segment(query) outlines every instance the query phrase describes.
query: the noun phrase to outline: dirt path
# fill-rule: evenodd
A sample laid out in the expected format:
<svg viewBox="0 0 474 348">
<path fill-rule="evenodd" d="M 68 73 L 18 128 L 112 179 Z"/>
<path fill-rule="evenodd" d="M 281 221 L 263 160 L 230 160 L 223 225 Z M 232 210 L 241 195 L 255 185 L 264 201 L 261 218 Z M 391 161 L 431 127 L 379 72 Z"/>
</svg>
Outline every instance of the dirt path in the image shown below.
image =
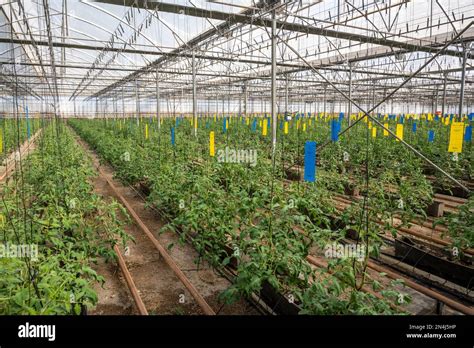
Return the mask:
<svg viewBox="0 0 474 348">
<path fill-rule="evenodd" d="M 145 305 L 150 314 L 177 314 L 186 315 L 204 313 L 182 283 L 169 267 L 160 257 L 159 253 L 150 241 L 135 224 L 130 223 L 125 230 L 135 239 L 135 243 L 129 242 L 127 252 L 123 251 L 124 258 Z M 217 314 L 259 314 L 248 302 L 242 300 L 232 305 L 225 305 L 218 301 L 219 294 L 231 285 L 229 281 L 216 273 L 207 263 L 201 263 L 198 270 L 194 261 L 198 256 L 193 247 L 187 244 L 179 245 L 178 236 L 172 232 L 158 233 L 163 223 L 153 211 L 146 209 L 143 201 L 129 186 L 124 186 L 113 178 L 113 171 L 109 166 L 101 165 L 100 167 L 107 178 L 112 181 L 118 191 L 130 204 L 140 218 L 164 247 L 174 243 L 174 247 L 169 252 L 176 263 Z M 136 309 L 119 268 L 116 264 L 99 263 L 95 270 L 106 279 L 104 286 L 97 285 L 95 288 L 98 293 L 99 301 L 97 306 L 90 314 L 137 314 Z M 101 195 L 107 200 L 118 199 L 103 177 L 98 176 L 94 180 L 95 192 Z M 98 158 L 83 141 L 78 140 L 86 149 L 93 161 L 95 167 L 100 166 Z"/>
</svg>

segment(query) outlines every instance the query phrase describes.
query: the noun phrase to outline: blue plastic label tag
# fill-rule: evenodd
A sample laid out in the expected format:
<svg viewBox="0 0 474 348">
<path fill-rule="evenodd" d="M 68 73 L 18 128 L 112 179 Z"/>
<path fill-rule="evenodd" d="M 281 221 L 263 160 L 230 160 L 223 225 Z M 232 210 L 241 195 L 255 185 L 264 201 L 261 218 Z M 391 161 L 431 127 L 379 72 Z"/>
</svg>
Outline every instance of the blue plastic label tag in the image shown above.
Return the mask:
<svg viewBox="0 0 474 348">
<path fill-rule="evenodd" d="M 433 130 L 429 130 L 428 133 L 428 142 L 433 142 L 434 140 L 434 136 L 435 134 Z"/>
<path fill-rule="evenodd" d="M 331 139 L 334 143 L 335 142 L 338 140 L 340 128 L 340 123 L 336 120 L 332 120 L 331 123 Z"/>
<path fill-rule="evenodd" d="M 472 126 L 470 125 L 465 128 L 464 140 L 467 142 L 471 142 L 472 140 Z"/>
<path fill-rule="evenodd" d="M 304 170 L 304 180 L 310 182 L 315 182 L 316 176 L 316 142 L 314 141 L 306 141 L 305 145 Z"/>
</svg>

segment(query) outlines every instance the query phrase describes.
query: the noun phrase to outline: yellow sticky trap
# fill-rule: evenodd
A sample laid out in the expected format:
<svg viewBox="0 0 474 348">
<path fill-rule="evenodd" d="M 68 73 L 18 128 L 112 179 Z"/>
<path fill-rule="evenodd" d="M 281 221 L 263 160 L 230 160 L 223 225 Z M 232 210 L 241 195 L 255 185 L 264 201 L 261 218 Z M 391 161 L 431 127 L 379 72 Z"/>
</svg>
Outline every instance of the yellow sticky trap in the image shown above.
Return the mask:
<svg viewBox="0 0 474 348">
<path fill-rule="evenodd" d="M 0 214 L 0 227 L 3 228 L 5 227 L 5 216 L 2 214 Z"/>
<path fill-rule="evenodd" d="M 194 123 L 194 129 L 197 129 L 198 127 L 198 120 L 196 116 Z"/>
<path fill-rule="evenodd" d="M 300 127 L 300 120 L 297 120 L 297 125 L 296 126 L 298 127 L 296 127 L 298 131 Z"/>
<path fill-rule="evenodd" d="M 265 136 L 267 135 L 267 125 L 268 123 L 264 121 L 263 124 L 262 131 L 262 135 Z"/>
<path fill-rule="evenodd" d="M 383 135 L 386 136 L 390 135 L 389 134 L 389 133 L 388 131 L 384 129 L 383 131 Z M 387 129 L 389 128 L 389 124 L 388 123 L 384 123 L 384 128 L 388 128 Z"/>
<path fill-rule="evenodd" d="M 303 123 L 303 132 L 307 131 L 306 130 L 306 123 Z"/>
<path fill-rule="evenodd" d="M 250 125 L 250 119 L 248 116 L 246 119 L 246 125 Z"/>
<path fill-rule="evenodd" d="M 403 140 L 403 124 L 397 124 L 396 131 L 396 136 L 402 140 Z M 398 139 L 395 140 L 399 141 Z"/>
<path fill-rule="evenodd" d="M 262 128 L 262 121 L 260 118 L 259 123 L 259 127 Z"/>
<path fill-rule="evenodd" d="M 312 123 L 312 119 L 310 117 L 309 121 L 309 125 L 310 127 Z"/>
<path fill-rule="evenodd" d="M 448 151 L 449 152 L 461 153 L 462 151 L 463 140 L 464 128 L 464 123 L 462 122 L 454 122 L 451 124 L 450 133 Z"/>
<path fill-rule="evenodd" d="M 285 126 L 283 128 L 284 133 L 287 134 L 288 134 L 288 121 L 285 121 Z"/>
<path fill-rule="evenodd" d="M 3 153 L 3 136 L 1 128 L 0 131 L 0 153 Z"/>
<path fill-rule="evenodd" d="M 377 134 L 377 129 L 378 128 L 374 127 L 372 129 L 372 137 L 375 138 L 376 138 Z"/>
<path fill-rule="evenodd" d="M 215 156 L 215 144 L 214 131 L 211 131 L 210 134 L 209 138 L 209 142 L 210 156 L 213 157 Z"/>
<path fill-rule="evenodd" d="M 372 122 L 370 121 L 368 121 L 368 127 L 370 131 L 372 128 Z"/>
<path fill-rule="evenodd" d="M 148 124 L 146 124 L 145 127 L 145 139 L 148 139 L 149 135 Z"/>
</svg>

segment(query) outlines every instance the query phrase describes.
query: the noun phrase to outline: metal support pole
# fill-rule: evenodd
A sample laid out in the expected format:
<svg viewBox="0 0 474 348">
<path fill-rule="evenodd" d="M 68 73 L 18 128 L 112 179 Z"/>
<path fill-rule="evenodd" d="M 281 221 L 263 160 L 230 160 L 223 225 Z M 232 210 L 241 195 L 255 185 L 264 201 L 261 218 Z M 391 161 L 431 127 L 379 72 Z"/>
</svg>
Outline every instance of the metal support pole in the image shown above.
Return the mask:
<svg viewBox="0 0 474 348">
<path fill-rule="evenodd" d="M 68 35 L 67 12 L 67 0 L 63 0 L 62 2 L 62 6 L 61 31 L 61 42 L 64 46 L 66 37 Z M 62 66 L 60 72 L 61 76 L 64 77 L 66 70 L 65 66 L 66 62 L 66 51 L 64 47 L 62 47 L 61 50 L 61 64 Z"/>
<path fill-rule="evenodd" d="M 114 96 L 114 119 L 116 120 L 118 115 L 117 98 L 117 93 L 115 90 L 114 93 L 115 91 Z"/>
<path fill-rule="evenodd" d="M 159 81 L 158 77 L 159 77 L 158 73 L 158 69 L 157 67 L 156 78 L 156 109 L 157 115 L 158 129 L 162 128 L 161 127 L 160 104 L 160 94 Z"/>
<path fill-rule="evenodd" d="M 124 98 L 125 100 L 124 95 L 124 87 L 122 87 L 122 117 L 124 120 L 125 116 L 125 105 Z"/>
<path fill-rule="evenodd" d="M 462 66 L 461 86 L 460 91 L 459 111 L 459 118 L 463 117 L 462 116 L 464 98 L 465 80 L 465 76 L 466 68 L 468 53 L 468 48 L 467 44 L 464 48 L 464 52 Z"/>
<path fill-rule="evenodd" d="M 285 112 L 288 112 L 289 110 L 289 85 L 288 76 L 286 76 L 285 87 Z"/>
<path fill-rule="evenodd" d="M 375 90 L 376 80 L 373 80 L 372 97 L 371 105 L 375 108 L 374 109 L 373 114 L 376 114 L 377 112 L 377 108 L 375 98 Z"/>
<path fill-rule="evenodd" d="M 349 62 L 349 99 L 352 99 L 352 66 Z M 349 100 L 348 105 L 348 124 L 351 125 L 352 121 L 351 122 L 352 104 Z"/>
<path fill-rule="evenodd" d="M 195 53 L 193 50 L 192 57 L 192 91 L 193 103 L 192 107 L 193 113 L 193 122 L 197 122 L 197 114 L 196 85 L 196 68 L 195 57 Z M 198 128 L 194 127 L 194 135 L 197 136 L 197 129 Z"/>
<path fill-rule="evenodd" d="M 276 39 L 277 41 L 276 32 L 276 14 L 274 9 L 272 12 L 272 40 L 271 44 L 272 52 L 271 56 L 272 62 L 272 66 L 271 71 L 272 75 L 271 80 L 271 102 L 272 124 L 272 152 L 274 155 L 276 148 L 277 126 L 276 96 L 276 68 L 277 70 L 276 63 Z"/>
<path fill-rule="evenodd" d="M 246 81 L 244 84 L 244 114 L 246 115 L 248 111 L 247 109 L 248 99 L 248 85 Z"/>
<path fill-rule="evenodd" d="M 136 95 L 136 107 L 137 123 L 140 117 L 140 108 L 139 91 L 139 87 L 138 80 L 136 80 L 136 91 L 135 89 Z"/>
<path fill-rule="evenodd" d="M 242 113 L 242 106 L 243 94 L 244 94 L 242 90 L 242 93 L 239 95 L 238 100 L 238 111 L 239 117 Z"/>
<path fill-rule="evenodd" d="M 444 84 L 443 91 L 442 108 L 442 115 L 446 114 L 445 113 L 446 99 L 446 92 L 447 78 L 447 74 L 444 74 Z"/>
<path fill-rule="evenodd" d="M 326 113 L 326 95 L 327 87 L 325 84 L 324 88 L 323 101 L 323 112 L 325 116 Z"/>
</svg>

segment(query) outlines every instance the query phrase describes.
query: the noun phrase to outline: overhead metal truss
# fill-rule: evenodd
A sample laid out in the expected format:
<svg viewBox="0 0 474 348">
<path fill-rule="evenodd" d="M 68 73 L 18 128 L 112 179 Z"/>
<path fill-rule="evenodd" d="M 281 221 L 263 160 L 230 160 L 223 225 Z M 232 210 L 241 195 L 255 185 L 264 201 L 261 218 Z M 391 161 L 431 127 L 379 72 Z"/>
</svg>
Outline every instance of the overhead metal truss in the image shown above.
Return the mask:
<svg viewBox="0 0 474 348">
<path fill-rule="evenodd" d="M 12 88 L 16 88 L 22 97 L 48 100 L 65 106 L 56 112 L 71 111 L 72 103 L 86 106 L 86 112 L 97 112 L 97 105 L 110 112 L 126 107 L 129 111 L 137 108 L 145 112 L 192 112 L 196 114 L 209 112 L 296 111 L 359 111 L 338 96 L 334 86 L 361 105 L 369 106 L 373 98 L 380 100 L 410 78 L 399 90 L 376 111 L 388 112 L 418 108 L 424 111 L 468 112 L 474 103 L 473 52 L 470 45 L 474 40 L 474 5 L 470 1 L 431 0 L 420 6 L 416 1 L 398 0 L 250 1 L 193 1 L 99 0 L 94 3 L 85 3 L 74 0 L 29 0 L 4 4 L 0 24 L 0 84 L 3 96 L 11 95 Z M 414 77 L 412 73 L 429 61 L 425 68 Z M 101 22 L 87 16 L 92 11 Z M 116 103 L 121 99 L 126 99 L 127 103 Z"/>
</svg>

